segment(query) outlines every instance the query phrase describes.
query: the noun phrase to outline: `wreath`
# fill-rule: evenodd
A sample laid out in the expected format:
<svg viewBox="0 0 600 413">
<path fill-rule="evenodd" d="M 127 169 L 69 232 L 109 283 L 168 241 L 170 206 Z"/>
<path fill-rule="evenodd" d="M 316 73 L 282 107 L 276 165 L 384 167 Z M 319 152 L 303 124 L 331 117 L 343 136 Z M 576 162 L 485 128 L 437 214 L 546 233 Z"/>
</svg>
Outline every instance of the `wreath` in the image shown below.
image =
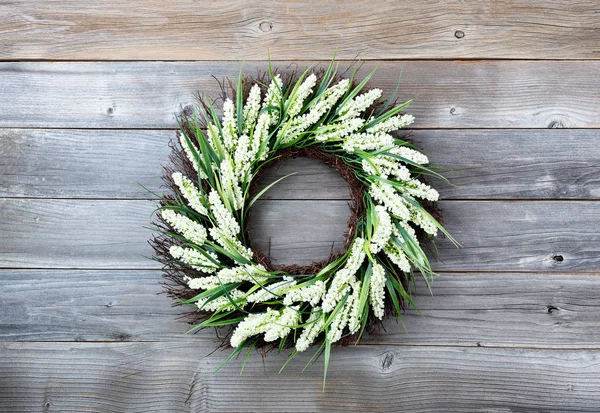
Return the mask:
<svg viewBox="0 0 600 413">
<path fill-rule="evenodd" d="M 440 230 L 452 240 L 436 218 L 434 205 L 439 193 L 422 180 L 426 176 L 442 177 L 428 165 L 428 157 L 396 135 L 396 131 L 411 124 L 415 117 L 401 112 L 411 101 L 397 105 L 394 94 L 383 103 L 381 89 L 363 90 L 374 71 L 357 84 L 354 72 L 350 78 L 340 76 L 333 60 L 326 69 L 314 70 L 312 66 L 303 73 L 276 74 L 269 62 L 268 72 L 253 78 L 243 76 L 241 70 L 236 84 L 230 83 L 233 99 L 225 98 L 220 117 L 213 101 L 200 96 L 194 109 L 187 108 L 179 117 L 178 143 L 173 144 L 172 167 L 166 169 L 165 180 L 173 192 L 162 198 L 152 244 L 155 250 L 155 259 L 164 264 L 167 291 L 181 304 L 195 307 L 190 313 L 191 332 L 206 327 L 232 326 L 228 340 L 234 350 L 228 360 L 242 351 L 270 343 L 281 348 L 293 347 L 290 358 L 314 345 L 318 345 L 316 355 L 324 353 L 326 367 L 332 343 L 358 341 L 367 327 L 389 315 L 400 315 L 406 302 L 414 306 L 410 294 L 415 272 L 420 272 L 428 283 L 434 273 L 419 240 L 433 239 Z M 352 214 L 344 252 L 325 262 L 307 266 L 276 267 L 250 244 L 246 223 L 252 206 L 272 186 L 285 177 L 258 191 L 255 184 L 269 163 L 289 156 L 313 156 L 339 170 L 349 183 L 352 195 Z"/>
</svg>

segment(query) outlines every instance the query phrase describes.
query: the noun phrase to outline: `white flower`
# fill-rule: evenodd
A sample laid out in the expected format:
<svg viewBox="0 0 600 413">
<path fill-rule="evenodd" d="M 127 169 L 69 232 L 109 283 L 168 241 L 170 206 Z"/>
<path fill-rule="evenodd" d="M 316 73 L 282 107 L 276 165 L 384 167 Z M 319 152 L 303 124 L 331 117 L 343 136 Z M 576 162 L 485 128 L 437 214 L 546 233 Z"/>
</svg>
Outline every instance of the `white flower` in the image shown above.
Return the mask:
<svg viewBox="0 0 600 413">
<path fill-rule="evenodd" d="M 284 302 L 283 300 L 284 305 L 290 305 L 296 302 L 309 302 L 312 307 L 316 306 L 323 298 L 325 294 L 326 290 L 326 283 L 320 280 L 309 286 L 289 290 L 285 295 Z"/>
<path fill-rule="evenodd" d="M 356 280 L 355 275 L 346 269 L 341 269 L 336 272 L 324 298 L 322 306 L 324 312 L 328 313 L 332 312 L 343 297 L 348 291 L 350 284 Z"/>
<path fill-rule="evenodd" d="M 272 309 L 268 308 L 266 313 L 253 314 L 249 314 L 244 320 L 239 323 L 231 337 L 230 342 L 233 347 L 237 347 L 243 343 L 247 339 L 252 336 L 266 332 L 270 328 L 270 324 L 276 321 L 276 319 L 280 316 L 280 312 Z"/>
<path fill-rule="evenodd" d="M 388 242 L 392 234 L 393 227 L 391 219 L 385 207 L 378 205 L 375 208 L 377 219 L 375 230 L 371 239 L 370 247 L 370 251 L 374 254 L 378 253 Z"/>
<path fill-rule="evenodd" d="M 261 90 L 258 84 L 254 84 L 250 90 L 249 94 L 243 109 L 243 129 L 242 133 L 248 136 L 251 132 L 257 119 L 261 104 Z"/>
<path fill-rule="evenodd" d="M 358 280 L 352 284 L 352 294 L 349 299 L 350 299 L 352 304 L 349 313 L 348 327 L 350 332 L 350 334 L 354 334 L 361 327 L 360 320 L 361 314 L 359 314 L 360 309 L 359 306 L 359 301 L 362 283 Z"/>
<path fill-rule="evenodd" d="M 226 191 L 230 198 L 233 203 L 232 205 L 235 210 L 239 210 L 243 205 L 243 195 L 240 186 L 239 187 L 237 176 L 234 170 L 232 161 L 228 157 L 222 161 L 220 165 L 220 171 L 221 185 L 223 190 Z"/>
<path fill-rule="evenodd" d="M 422 209 L 407 203 L 407 205 L 410 209 L 411 215 L 411 221 L 420 227 L 428 234 L 433 236 L 437 235 L 438 229 L 431 217 L 422 210 Z"/>
<path fill-rule="evenodd" d="M 364 247 L 365 240 L 361 238 L 356 238 L 352 246 L 349 257 L 344 268 L 340 270 L 333 276 L 333 280 L 325 296 L 322 307 L 324 312 L 328 313 L 332 312 L 343 297 L 348 291 L 352 283 L 356 281 L 355 275 L 364 261 L 366 254 Z"/>
<path fill-rule="evenodd" d="M 239 308 L 243 308 L 247 303 L 240 299 L 244 297 L 245 293 L 236 289 L 228 291 L 229 297 L 226 295 L 222 295 L 211 301 L 209 301 L 211 297 L 207 297 L 196 302 L 198 309 L 202 311 L 214 312 L 219 311 L 230 311 L 236 309 L 232 302 L 233 300 Z"/>
<path fill-rule="evenodd" d="M 369 296 L 374 315 L 381 320 L 384 314 L 385 286 L 386 277 L 385 274 L 385 270 L 379 263 L 373 263 L 370 285 Z"/>
<path fill-rule="evenodd" d="M 296 342 L 296 348 L 298 352 L 303 352 L 311 345 L 322 330 L 325 324 L 325 318 L 322 311 L 320 307 L 314 307 L 312 311 L 305 324 L 307 324 L 302 331 L 302 332 Z"/>
<path fill-rule="evenodd" d="M 212 212 L 217 224 L 218 229 L 223 233 L 235 238 L 240 232 L 240 227 L 237 221 L 233 215 L 224 205 L 219 194 L 216 190 L 212 190 L 209 194 L 209 201 Z"/>
<path fill-rule="evenodd" d="M 351 309 L 353 305 L 353 301 L 354 295 L 350 295 L 344 304 L 343 308 L 336 314 L 331 323 L 328 330 L 327 335 L 328 340 L 333 343 L 338 341 L 342 336 L 343 331 L 349 321 Z"/>
<path fill-rule="evenodd" d="M 415 118 L 411 115 L 406 114 L 404 115 L 399 115 L 393 116 L 388 119 L 370 127 L 366 130 L 370 133 L 379 133 L 381 132 L 386 133 L 398 130 L 399 129 L 408 126 L 413 123 Z"/>
<path fill-rule="evenodd" d="M 192 164 L 195 170 L 198 171 L 199 168 L 197 160 L 194 155 L 192 149 L 188 143 L 183 133 L 180 133 L 179 138 L 181 146 L 183 149 L 187 157 Z M 194 147 L 195 150 L 198 154 L 198 149 Z M 202 176 L 202 178 L 206 178 L 206 176 Z M 190 142 L 191 144 L 191 139 Z"/>
<path fill-rule="evenodd" d="M 207 273 L 212 273 L 219 267 L 214 263 L 218 262 L 218 257 L 213 253 L 209 252 L 208 255 L 216 262 L 212 261 L 199 251 L 189 248 L 183 248 L 179 246 L 171 246 L 169 250 L 172 257 L 183 262 L 200 271 Z"/>
<path fill-rule="evenodd" d="M 348 269 L 353 275 L 357 272 L 363 263 L 366 257 L 366 253 L 364 249 L 365 243 L 366 242 L 363 238 L 357 237 L 354 241 L 352 245 L 350 254 L 348 259 L 344 268 Z"/>
<path fill-rule="evenodd" d="M 431 201 L 437 201 L 439 198 L 439 193 L 434 189 L 420 181 L 412 179 L 405 183 L 405 186 L 404 190 L 409 194 L 413 196 Z"/>
<path fill-rule="evenodd" d="M 226 149 L 229 150 L 233 149 L 236 141 L 238 131 L 237 124 L 237 117 L 236 113 L 235 106 L 232 100 L 228 98 L 225 101 L 223 105 L 222 130 L 223 136 L 223 142 Z"/>
<path fill-rule="evenodd" d="M 267 342 L 271 342 L 276 340 L 285 338 L 290 332 L 292 328 L 296 327 L 300 319 L 299 307 L 295 306 L 293 307 L 286 307 L 281 311 L 281 315 L 275 320 L 269 324 L 269 328 L 265 332 L 264 340 Z"/>
<path fill-rule="evenodd" d="M 278 73 L 271 81 L 266 93 L 265 98 L 263 102 L 262 108 L 273 107 L 279 108 L 282 100 L 282 90 L 283 82 Z M 274 125 L 278 123 L 279 117 L 279 110 L 269 110 L 269 125 Z"/>
<path fill-rule="evenodd" d="M 248 302 L 257 303 L 265 302 L 277 298 L 284 292 L 296 285 L 296 281 L 289 277 L 284 277 L 284 280 L 276 283 L 265 285 L 260 289 L 256 292 L 248 296 Z"/>
<path fill-rule="evenodd" d="M 189 218 L 170 209 L 165 209 L 161 211 L 162 218 L 177 231 L 190 241 L 198 245 L 203 245 L 206 240 L 207 234 L 206 230 L 203 225 L 190 219 Z"/>
<path fill-rule="evenodd" d="M 357 130 L 364 124 L 364 120 L 360 118 L 356 118 L 347 120 L 342 123 L 338 123 L 319 127 L 314 132 L 316 140 L 321 141 L 330 141 L 340 139 Z"/>
<path fill-rule="evenodd" d="M 279 131 L 278 136 L 283 144 L 292 142 L 298 138 L 301 133 L 320 120 L 333 106 L 347 90 L 349 83 L 348 79 L 344 79 L 335 85 L 325 90 L 323 96 L 311 107 L 307 113 L 292 119 Z"/>
<path fill-rule="evenodd" d="M 410 220 L 411 215 L 405 201 L 395 190 L 391 185 L 381 182 L 373 182 L 369 188 L 369 192 L 373 198 L 381 202 L 390 212 L 398 217 L 402 220 Z"/>
<path fill-rule="evenodd" d="M 362 163 L 363 168 L 367 173 L 387 179 L 391 176 L 392 177 L 399 181 L 411 180 L 411 177 L 409 169 L 401 163 L 401 161 L 395 159 L 384 155 L 379 155 L 367 158 L 363 158 Z"/>
<path fill-rule="evenodd" d="M 254 158 L 250 150 L 250 140 L 249 136 L 245 134 L 239 137 L 237 146 L 235 151 L 234 158 L 234 169 L 235 175 L 238 180 L 241 180 L 249 169 Z"/>
<path fill-rule="evenodd" d="M 401 249 L 391 241 L 390 241 L 384 249 L 385 253 L 392 262 L 403 272 L 408 273 L 411 271 L 411 266 L 409 260 Z"/>
<path fill-rule="evenodd" d="M 338 121 L 345 121 L 349 119 L 354 118 L 358 116 L 372 105 L 375 101 L 381 97 L 382 93 L 382 89 L 372 89 L 367 92 L 357 96 L 345 104 L 341 111 L 339 116 Z"/>
<path fill-rule="evenodd" d="M 220 270 L 214 275 L 187 279 L 188 285 L 191 289 L 197 289 L 208 290 L 228 284 L 240 282 L 264 283 L 266 281 L 267 277 L 265 268 L 261 265 L 249 265 L 236 266 L 229 268 L 224 268 Z"/>
<path fill-rule="evenodd" d="M 251 144 L 252 148 L 251 152 L 253 157 L 258 156 L 259 160 L 265 160 L 269 149 L 268 144 L 264 144 L 264 148 L 259 156 L 259 152 L 263 143 L 269 139 L 269 126 L 271 118 L 269 114 L 265 112 L 260 115 L 257 122 L 254 132 L 252 136 L 252 140 Z"/>
<path fill-rule="evenodd" d="M 311 94 L 314 86 L 315 86 L 317 78 L 314 74 L 308 76 L 298 88 L 296 92 L 295 96 L 289 98 L 286 102 L 287 110 L 287 114 L 288 118 L 292 118 L 296 116 L 301 110 L 307 97 Z"/>
<path fill-rule="evenodd" d="M 394 146 L 394 137 L 386 133 L 379 133 L 375 134 L 367 133 L 359 133 L 350 135 L 346 138 L 341 147 L 346 151 L 352 153 L 358 149 L 363 151 L 376 150 Z"/>
<path fill-rule="evenodd" d="M 209 229 L 210 236 L 227 251 L 231 253 L 236 253 L 240 255 L 247 260 L 251 260 L 253 256 L 252 250 L 246 247 L 241 243 L 237 237 L 227 232 L 222 231 L 220 228 L 213 227 Z"/>
<path fill-rule="evenodd" d="M 389 152 L 395 155 L 399 156 L 415 163 L 423 165 L 429 163 L 428 157 L 425 155 L 413 149 L 403 146 L 397 146 L 392 148 Z"/>
<path fill-rule="evenodd" d="M 180 172 L 176 172 L 172 174 L 172 179 L 179 189 L 184 198 L 187 200 L 190 207 L 197 212 L 205 216 L 208 216 L 208 211 L 204 206 L 202 202 L 202 198 L 198 190 L 194 184 L 186 177 L 184 177 Z"/>
</svg>

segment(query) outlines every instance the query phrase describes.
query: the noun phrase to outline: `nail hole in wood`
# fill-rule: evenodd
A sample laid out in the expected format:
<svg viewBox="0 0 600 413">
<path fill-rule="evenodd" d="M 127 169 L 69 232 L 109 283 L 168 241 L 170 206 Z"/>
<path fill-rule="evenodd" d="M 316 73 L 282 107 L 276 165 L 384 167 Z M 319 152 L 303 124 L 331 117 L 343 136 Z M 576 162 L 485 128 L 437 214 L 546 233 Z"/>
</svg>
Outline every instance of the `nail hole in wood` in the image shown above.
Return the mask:
<svg viewBox="0 0 600 413">
<path fill-rule="evenodd" d="M 270 22 L 268 21 L 264 21 L 259 24 L 259 25 L 260 30 L 263 32 L 268 32 L 272 31 L 273 28 L 273 24 Z"/>
</svg>

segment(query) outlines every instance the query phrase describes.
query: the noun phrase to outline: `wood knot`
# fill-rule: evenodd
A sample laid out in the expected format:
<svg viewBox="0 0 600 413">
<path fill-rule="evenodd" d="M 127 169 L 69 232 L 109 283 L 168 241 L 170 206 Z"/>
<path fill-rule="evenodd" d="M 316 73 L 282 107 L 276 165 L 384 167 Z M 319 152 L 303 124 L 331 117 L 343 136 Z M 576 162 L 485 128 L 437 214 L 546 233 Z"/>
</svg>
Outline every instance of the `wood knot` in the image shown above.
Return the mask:
<svg viewBox="0 0 600 413">
<path fill-rule="evenodd" d="M 454 35 L 457 39 L 461 39 L 465 37 L 465 33 L 463 31 L 459 30 L 458 30 L 456 31 L 455 31 Z"/>
<path fill-rule="evenodd" d="M 565 128 L 564 124 L 560 121 L 552 121 L 548 126 L 548 128 Z"/>
<path fill-rule="evenodd" d="M 554 311 L 558 311 L 559 309 L 559 308 L 552 305 L 548 305 L 547 308 L 547 312 L 548 314 L 552 314 Z"/>
<path fill-rule="evenodd" d="M 268 21 L 264 21 L 259 24 L 259 29 L 263 32 L 268 32 L 272 31 L 273 27 L 273 23 Z"/>
<path fill-rule="evenodd" d="M 389 370 L 393 362 L 394 358 L 394 357 L 393 353 L 387 353 L 383 359 L 381 364 L 382 368 L 382 371 Z"/>
<path fill-rule="evenodd" d="M 107 115 L 111 117 L 114 116 L 114 109 L 113 107 L 109 107 L 107 110 Z"/>
<path fill-rule="evenodd" d="M 457 113 L 457 109 L 455 107 L 451 107 L 450 110 L 450 114 L 452 115 L 456 115 Z"/>
<path fill-rule="evenodd" d="M 561 255 L 555 255 L 551 258 L 556 262 L 562 262 L 564 261 L 564 257 Z"/>
</svg>

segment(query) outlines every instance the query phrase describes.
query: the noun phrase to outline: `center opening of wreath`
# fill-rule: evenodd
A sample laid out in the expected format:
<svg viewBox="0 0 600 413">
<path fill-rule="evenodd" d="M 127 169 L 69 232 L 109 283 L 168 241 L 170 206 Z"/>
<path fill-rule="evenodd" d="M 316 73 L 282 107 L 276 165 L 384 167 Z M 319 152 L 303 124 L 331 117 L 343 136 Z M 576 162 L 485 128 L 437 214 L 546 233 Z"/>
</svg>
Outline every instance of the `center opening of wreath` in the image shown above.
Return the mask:
<svg viewBox="0 0 600 413">
<path fill-rule="evenodd" d="M 264 168 L 260 176 L 255 178 L 252 191 L 255 195 L 272 183 L 285 176 L 294 173 L 271 187 L 251 208 L 246 230 L 251 246 L 259 260 L 269 269 L 286 271 L 290 273 L 303 274 L 316 273 L 339 255 L 345 252 L 354 235 L 361 208 L 356 203 L 361 202 L 362 190 L 352 187 L 358 185 L 351 170 L 337 157 L 316 149 L 288 151 Z"/>
</svg>

